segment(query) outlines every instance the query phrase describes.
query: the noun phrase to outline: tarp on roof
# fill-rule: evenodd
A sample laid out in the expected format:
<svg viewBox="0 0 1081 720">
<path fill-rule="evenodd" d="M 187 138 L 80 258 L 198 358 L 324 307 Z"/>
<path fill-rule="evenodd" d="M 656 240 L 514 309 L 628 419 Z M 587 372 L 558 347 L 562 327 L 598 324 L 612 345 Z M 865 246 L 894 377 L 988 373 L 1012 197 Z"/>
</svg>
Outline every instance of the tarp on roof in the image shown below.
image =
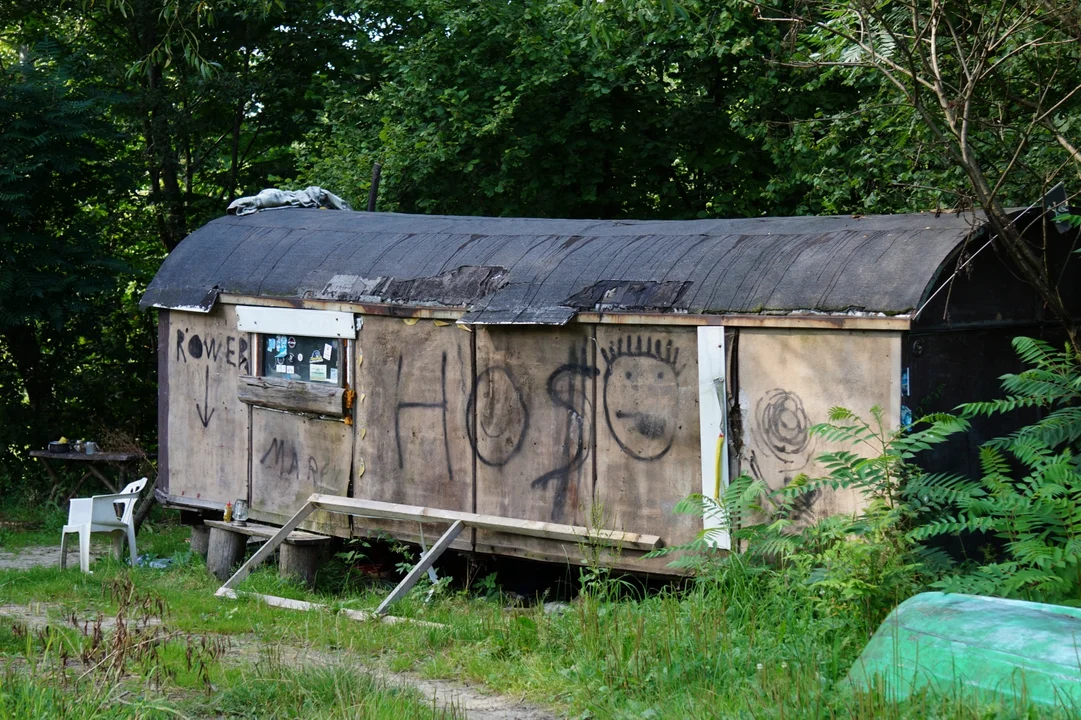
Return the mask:
<svg viewBox="0 0 1081 720">
<path fill-rule="evenodd" d="M 461 308 L 468 311 L 460 322 L 494 324 L 563 324 L 581 310 L 691 313 L 844 312 L 899 314 L 913 310 L 953 250 L 979 226 L 973 216 L 948 213 L 853 217 L 809 217 L 679 221 L 605 221 L 461 217 L 290 209 L 216 219 L 190 235 L 168 256 L 143 297 L 141 306 L 208 311 L 220 293 L 279 298 Z"/>
</svg>

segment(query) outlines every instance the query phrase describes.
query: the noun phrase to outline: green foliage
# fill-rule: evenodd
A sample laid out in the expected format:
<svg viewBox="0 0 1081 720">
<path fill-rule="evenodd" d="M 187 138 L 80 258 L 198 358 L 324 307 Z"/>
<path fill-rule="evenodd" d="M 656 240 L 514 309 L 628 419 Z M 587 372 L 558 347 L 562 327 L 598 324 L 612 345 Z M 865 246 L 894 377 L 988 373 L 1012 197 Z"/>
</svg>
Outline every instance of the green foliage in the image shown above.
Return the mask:
<svg viewBox="0 0 1081 720">
<path fill-rule="evenodd" d="M 982 477 L 977 480 L 955 477 L 924 477 L 911 484 L 907 493 L 914 508 L 930 518 L 910 533 L 910 537 L 919 540 L 961 533 L 986 533 L 1000 541 L 1002 553 L 989 563 L 966 568 L 934 584 L 946 591 L 1001 595 L 1047 602 L 1081 605 L 1081 468 L 1078 461 L 1081 437 L 1081 365 L 1073 349 L 1058 350 L 1043 341 L 1021 337 L 1014 339 L 1014 347 L 1029 369 L 1002 377 L 1006 398 L 963 405 L 963 415 L 971 417 L 1008 413 L 1021 408 L 1039 408 L 1045 412 L 1039 420 L 1005 437 L 988 442 L 980 451 Z"/>
<path fill-rule="evenodd" d="M 948 561 L 948 557 L 920 548 L 908 533 L 916 518 L 912 508 L 904 499 L 906 487 L 924 474 L 912 463 L 917 454 L 945 441 L 951 434 L 968 429 L 967 420 L 944 414 L 927 416 L 908 428 L 889 430 L 881 408 L 872 408 L 870 421 L 840 407 L 830 410 L 829 422 L 813 426 L 809 432 L 843 449 L 822 453 L 816 459 L 828 472 L 821 479 L 801 474 L 784 487 L 772 489 L 762 480 L 743 475 L 731 482 L 719 500 L 696 495 L 679 504 L 676 509 L 719 519 L 721 527 L 703 531 L 693 543 L 654 553 L 690 552 L 672 565 L 700 565 L 705 550 L 725 532 L 748 561 L 777 567 L 812 588 L 811 602 L 824 616 L 861 617 L 872 629 L 897 603 L 920 589 L 922 577 Z M 861 493 L 865 504 L 857 513 L 832 515 L 809 523 L 806 518 L 807 500 L 825 491 Z"/>
</svg>

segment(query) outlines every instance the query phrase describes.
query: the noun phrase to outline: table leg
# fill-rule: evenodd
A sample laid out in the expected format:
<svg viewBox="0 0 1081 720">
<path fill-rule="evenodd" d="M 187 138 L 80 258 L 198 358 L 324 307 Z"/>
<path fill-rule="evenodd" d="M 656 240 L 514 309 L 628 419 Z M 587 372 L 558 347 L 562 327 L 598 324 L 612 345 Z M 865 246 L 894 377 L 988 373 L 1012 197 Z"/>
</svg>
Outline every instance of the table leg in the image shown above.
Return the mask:
<svg viewBox="0 0 1081 720">
<path fill-rule="evenodd" d="M 53 483 L 53 487 L 50 493 L 50 500 L 55 500 L 60 489 L 60 480 L 46 458 L 42 457 L 37 457 L 40 461 Z"/>
<path fill-rule="evenodd" d="M 118 492 L 116 485 L 111 481 L 101 472 L 92 466 L 90 466 L 89 471 L 99 479 L 114 493 Z"/>
<path fill-rule="evenodd" d="M 91 476 L 91 472 L 88 471 L 82 475 L 73 488 L 69 494 L 68 498 L 69 502 L 76 494 L 79 490 L 81 486 L 86 479 Z"/>
</svg>

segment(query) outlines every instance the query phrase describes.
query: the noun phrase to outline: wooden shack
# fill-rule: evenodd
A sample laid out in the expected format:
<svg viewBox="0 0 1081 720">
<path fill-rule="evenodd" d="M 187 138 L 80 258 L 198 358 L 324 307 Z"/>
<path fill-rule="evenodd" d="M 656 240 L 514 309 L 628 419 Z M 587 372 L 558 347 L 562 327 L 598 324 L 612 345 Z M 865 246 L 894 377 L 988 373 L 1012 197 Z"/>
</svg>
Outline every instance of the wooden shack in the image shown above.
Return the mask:
<svg viewBox="0 0 1081 720">
<path fill-rule="evenodd" d="M 159 498 L 171 506 L 218 517 L 227 501 L 247 499 L 253 519 L 281 524 L 312 492 L 660 535 L 668 545 L 692 540 L 703 520 L 673 513 L 674 504 L 694 491 L 713 496 L 732 474 L 746 471 L 781 486 L 801 472 L 817 473 L 815 456 L 827 447 L 807 431 L 837 405 L 863 413 L 878 404 L 895 425 L 911 414 L 995 394 L 1000 373 L 1018 367 L 1008 341 L 1017 334 L 1044 334 L 1051 325 L 1038 297 L 1004 262 L 977 218 L 961 214 L 644 222 L 457 217 L 290 209 L 219 218 L 191 234 L 167 258 L 141 302 L 159 309 Z M 580 563 L 581 548 L 566 543 L 470 530 L 455 541 L 462 550 Z M 414 542 L 423 530 L 415 523 L 369 521 L 318 512 L 303 528 L 343 537 L 383 532 Z M 861 498 L 837 493 L 808 498 L 807 518 L 854 510 Z M 1063 248 L 1062 288 L 1078 307 L 1077 263 L 1065 264 L 1070 242 L 1049 224 L 1050 242 Z M 664 564 L 627 553 L 606 560 L 617 567 L 662 569 Z M 971 448 L 956 446 L 942 463 L 966 464 Z M 423 528 L 430 541 L 443 528 Z"/>
</svg>

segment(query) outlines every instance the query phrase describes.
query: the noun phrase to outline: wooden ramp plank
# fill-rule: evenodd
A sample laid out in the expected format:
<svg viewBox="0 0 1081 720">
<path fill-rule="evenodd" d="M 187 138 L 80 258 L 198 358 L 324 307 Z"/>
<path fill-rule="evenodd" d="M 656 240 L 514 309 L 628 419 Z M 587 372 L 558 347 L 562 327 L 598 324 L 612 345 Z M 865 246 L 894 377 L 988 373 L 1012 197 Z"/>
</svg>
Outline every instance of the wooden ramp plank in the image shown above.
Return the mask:
<svg viewBox="0 0 1081 720">
<path fill-rule="evenodd" d="M 402 598 L 418 582 L 420 578 L 435 562 L 457 537 L 465 527 L 463 521 L 459 520 L 454 522 L 451 526 L 440 538 L 429 551 L 423 554 L 418 562 L 379 606 L 376 610 L 376 614 L 383 615 L 388 607 Z"/>
<path fill-rule="evenodd" d="M 652 551 L 661 545 L 660 536 L 620 531 L 597 529 L 540 521 L 524 520 L 472 513 L 357 499 L 344 497 L 313 494 L 308 501 L 319 509 L 362 517 L 387 518 L 401 520 L 440 520 L 452 522 L 460 520 L 466 525 L 476 528 L 569 542 L 615 546 L 637 550 Z"/>
</svg>

